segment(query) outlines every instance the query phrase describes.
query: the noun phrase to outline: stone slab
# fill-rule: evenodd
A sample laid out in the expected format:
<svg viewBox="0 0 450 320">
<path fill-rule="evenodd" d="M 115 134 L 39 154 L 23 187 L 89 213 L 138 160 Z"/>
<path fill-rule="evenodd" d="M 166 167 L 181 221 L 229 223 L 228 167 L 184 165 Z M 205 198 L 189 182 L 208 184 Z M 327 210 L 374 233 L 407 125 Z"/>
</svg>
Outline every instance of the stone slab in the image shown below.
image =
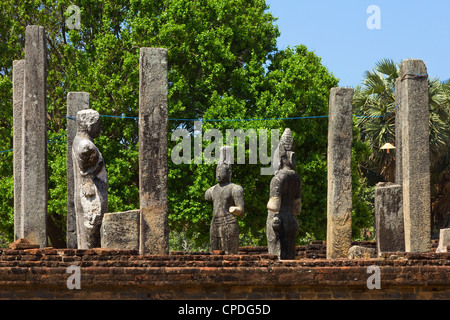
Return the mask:
<svg viewBox="0 0 450 320">
<path fill-rule="evenodd" d="M 440 235 L 438 247 L 437 246 L 436 252 L 439 253 L 448 252 L 448 247 L 450 247 L 450 228 L 445 228 L 447 229 L 441 229 L 440 231 Z"/>
<path fill-rule="evenodd" d="M 397 184 L 383 182 L 378 184 L 375 189 L 375 220 L 377 251 L 379 256 L 384 252 L 401 252 L 405 251 L 404 226 L 402 204 L 402 186 Z"/>
<path fill-rule="evenodd" d="M 124 249 L 139 250 L 139 230 L 140 210 L 132 210 L 130 211 L 111 213 L 106 213 L 103 218 L 101 229 L 101 247 L 109 249 Z"/>
</svg>

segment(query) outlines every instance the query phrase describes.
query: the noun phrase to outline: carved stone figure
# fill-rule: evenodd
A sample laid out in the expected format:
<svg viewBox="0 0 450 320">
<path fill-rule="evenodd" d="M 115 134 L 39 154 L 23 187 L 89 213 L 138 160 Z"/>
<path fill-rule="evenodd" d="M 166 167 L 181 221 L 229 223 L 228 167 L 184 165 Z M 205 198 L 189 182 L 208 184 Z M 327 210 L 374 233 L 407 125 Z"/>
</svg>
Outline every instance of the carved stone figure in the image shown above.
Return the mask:
<svg viewBox="0 0 450 320">
<path fill-rule="evenodd" d="M 232 169 L 229 157 L 230 147 L 222 147 L 221 150 L 220 160 L 216 169 L 216 177 L 218 184 L 208 189 L 205 193 L 205 199 L 213 202 L 213 216 L 210 228 L 210 241 L 211 251 L 218 250 L 222 250 L 227 254 L 237 254 L 239 242 L 239 228 L 236 216 L 242 217 L 244 214 L 244 192 L 242 187 L 231 182 Z"/>
<path fill-rule="evenodd" d="M 74 202 L 76 215 L 77 229 L 77 241 L 79 249 L 85 249 L 89 248 L 100 247 L 101 243 L 100 231 L 103 215 L 108 211 L 108 182 L 105 164 L 102 155 L 95 145 L 93 141 L 100 133 L 100 118 L 98 112 L 91 109 L 87 109 L 78 112 L 76 116 L 77 126 L 77 133 L 74 139 L 72 148 L 75 190 L 74 193 Z"/>
<path fill-rule="evenodd" d="M 271 181 L 270 188 L 270 198 L 267 205 L 268 213 L 266 228 L 268 247 L 269 253 L 276 255 L 281 259 L 295 259 L 295 254 L 296 234 L 299 228 L 299 223 L 295 216 L 300 214 L 301 208 L 301 179 L 294 169 L 296 165 L 295 154 L 293 151 L 293 139 L 291 131 L 288 127 L 284 132 L 281 138 L 277 149 L 274 155 L 274 166 L 278 165 L 278 169 Z"/>
</svg>

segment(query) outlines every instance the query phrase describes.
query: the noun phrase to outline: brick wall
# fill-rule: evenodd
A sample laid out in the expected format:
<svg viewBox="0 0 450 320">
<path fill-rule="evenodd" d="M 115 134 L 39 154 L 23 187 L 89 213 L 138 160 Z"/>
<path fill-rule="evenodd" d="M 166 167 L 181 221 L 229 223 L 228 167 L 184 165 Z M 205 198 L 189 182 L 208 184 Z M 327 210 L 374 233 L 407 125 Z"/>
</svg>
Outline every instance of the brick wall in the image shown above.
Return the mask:
<svg viewBox="0 0 450 320">
<path fill-rule="evenodd" d="M 386 253 L 378 259 L 352 260 L 345 259 L 331 260 L 323 259 L 325 243 L 313 242 L 309 245 L 297 247 L 298 255 L 296 260 L 279 261 L 275 256 L 267 254 L 266 247 L 241 247 L 238 255 L 213 254 L 202 252 L 193 253 L 173 252 L 166 256 L 151 255 L 143 256 L 132 250 L 118 250 L 96 249 L 82 250 L 49 248 L 21 250 L 0 249 L 0 299 L 276 299 L 450 299 L 450 253 Z M 72 275 L 66 271 L 70 265 L 80 266 L 80 289 L 67 289 L 67 279 Z M 372 275 L 367 273 L 368 266 L 379 266 L 381 289 L 367 289 L 367 279 Z M 372 247 L 374 242 L 362 243 Z"/>
</svg>

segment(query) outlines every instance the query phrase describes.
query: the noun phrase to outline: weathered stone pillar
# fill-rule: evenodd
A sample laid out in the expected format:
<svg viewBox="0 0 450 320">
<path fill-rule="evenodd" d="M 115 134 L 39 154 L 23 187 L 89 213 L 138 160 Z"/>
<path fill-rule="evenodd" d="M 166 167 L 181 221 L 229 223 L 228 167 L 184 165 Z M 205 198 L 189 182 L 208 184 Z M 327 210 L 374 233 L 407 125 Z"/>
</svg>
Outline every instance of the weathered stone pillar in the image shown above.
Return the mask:
<svg viewBox="0 0 450 320">
<path fill-rule="evenodd" d="M 23 213 L 21 205 L 21 186 L 22 168 L 21 170 L 22 162 L 22 126 L 23 106 L 24 88 L 24 68 L 25 60 L 15 60 L 13 63 L 13 154 L 14 194 L 14 240 L 21 238 L 23 238 Z"/>
<path fill-rule="evenodd" d="M 330 93 L 329 110 L 328 145 L 328 183 L 327 206 L 327 259 L 342 258 L 346 258 L 351 245 L 352 235 L 352 186 L 351 165 L 353 130 L 353 119 L 352 108 L 353 88 L 332 88 Z"/>
<path fill-rule="evenodd" d="M 375 218 L 376 236 L 377 250 L 379 257 L 382 252 L 405 252 L 404 229 L 402 202 L 402 186 L 397 184 L 381 182 L 375 187 Z"/>
<path fill-rule="evenodd" d="M 396 146 L 395 155 L 395 183 L 402 186 L 402 126 L 401 117 L 402 113 L 401 109 L 403 108 L 402 99 L 402 83 L 401 78 L 397 78 L 395 85 L 395 104 L 396 108 L 395 115 L 395 148 Z"/>
<path fill-rule="evenodd" d="M 429 140 L 429 109 L 427 71 L 425 64 L 420 60 L 407 59 L 401 62 L 402 95 L 402 104 L 400 110 L 401 115 L 402 145 L 402 174 L 403 198 L 403 206 L 405 229 L 405 251 L 410 252 L 422 252 L 429 251 L 430 247 L 430 163 Z"/>
<path fill-rule="evenodd" d="M 47 160 L 47 136 L 46 79 L 46 68 L 47 60 L 46 53 L 45 30 L 42 26 L 27 26 L 25 38 L 24 93 L 22 127 L 22 160 L 21 195 L 21 205 L 23 212 L 23 236 L 33 243 L 39 244 L 42 248 L 47 245 L 47 230 L 46 226 L 48 194 L 47 187 L 48 183 Z"/>
<path fill-rule="evenodd" d="M 139 161 L 140 213 L 140 254 L 168 254 L 169 250 L 168 207 L 168 71 L 167 50 L 159 48 L 140 48 L 140 78 L 139 101 Z"/>
<path fill-rule="evenodd" d="M 89 109 L 90 106 L 89 101 L 89 93 L 83 92 L 69 92 L 67 96 L 67 130 L 66 139 L 67 143 L 66 164 L 67 186 L 67 229 L 66 233 L 67 239 L 67 248 L 71 248 L 73 249 L 77 248 L 77 237 L 76 216 L 74 202 L 74 177 L 72 153 L 72 145 L 77 132 L 76 115 L 78 111 Z"/>
</svg>

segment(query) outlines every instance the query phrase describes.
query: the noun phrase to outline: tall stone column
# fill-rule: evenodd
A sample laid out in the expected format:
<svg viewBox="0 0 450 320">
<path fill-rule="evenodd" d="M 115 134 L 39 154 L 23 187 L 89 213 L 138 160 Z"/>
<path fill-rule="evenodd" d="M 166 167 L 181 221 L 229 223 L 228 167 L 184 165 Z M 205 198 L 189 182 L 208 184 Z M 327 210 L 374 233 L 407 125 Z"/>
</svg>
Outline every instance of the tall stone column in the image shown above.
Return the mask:
<svg viewBox="0 0 450 320">
<path fill-rule="evenodd" d="M 21 170 L 22 162 L 22 126 L 24 87 L 24 68 L 25 60 L 15 60 L 13 63 L 13 154 L 14 192 L 14 240 L 16 240 L 23 237 L 23 213 L 21 205 L 21 186 L 22 168 Z"/>
<path fill-rule="evenodd" d="M 159 48 L 140 48 L 140 77 L 139 100 L 139 161 L 140 213 L 140 254 L 168 254 L 169 250 L 168 205 L 168 71 L 167 50 Z"/>
<path fill-rule="evenodd" d="M 25 37 L 24 95 L 23 103 L 22 132 L 22 152 L 21 205 L 23 212 L 23 236 L 33 243 L 37 243 L 42 247 L 47 246 L 47 228 L 46 228 L 48 193 L 47 189 L 48 183 L 47 160 L 47 135 L 46 78 L 46 70 L 47 60 L 46 53 L 45 30 L 42 26 L 27 26 Z"/>
<path fill-rule="evenodd" d="M 400 110 L 401 115 L 402 145 L 402 170 L 403 204 L 405 231 L 405 251 L 410 252 L 422 252 L 429 251 L 431 239 L 430 234 L 431 230 L 430 221 L 430 162 L 429 139 L 429 106 L 427 72 L 424 62 L 420 60 L 408 59 L 401 62 L 402 96 L 402 104 Z"/>
<path fill-rule="evenodd" d="M 397 78 L 395 85 L 395 104 L 396 108 L 395 115 L 395 148 L 396 146 L 395 155 L 395 183 L 402 186 L 402 125 L 401 119 L 402 113 L 402 109 L 404 108 L 404 104 L 402 102 L 402 82 L 401 78 Z"/>
<path fill-rule="evenodd" d="M 328 182 L 327 205 L 327 259 L 342 258 L 346 258 L 351 245 L 352 235 L 352 186 L 351 165 L 353 130 L 353 120 L 352 107 L 353 89 L 349 88 L 332 88 L 330 93 L 329 108 L 328 149 Z"/>
<path fill-rule="evenodd" d="M 67 96 L 67 132 L 66 139 L 67 143 L 66 164 L 67 186 L 67 230 L 66 235 L 67 239 L 67 248 L 71 248 L 73 249 L 77 248 L 77 237 L 76 216 L 74 202 L 74 177 L 72 153 L 72 145 L 77 132 L 76 117 L 78 111 L 89 109 L 90 106 L 89 101 L 89 93 L 85 92 L 69 92 Z"/>
</svg>

